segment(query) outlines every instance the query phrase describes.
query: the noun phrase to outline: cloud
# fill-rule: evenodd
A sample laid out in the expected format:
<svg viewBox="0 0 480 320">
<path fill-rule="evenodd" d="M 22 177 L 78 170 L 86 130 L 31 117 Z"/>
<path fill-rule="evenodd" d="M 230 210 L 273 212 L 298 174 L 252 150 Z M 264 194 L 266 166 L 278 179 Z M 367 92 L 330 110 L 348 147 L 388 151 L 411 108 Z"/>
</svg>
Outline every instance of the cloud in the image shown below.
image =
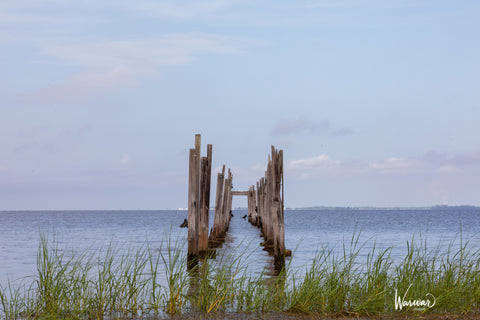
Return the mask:
<svg viewBox="0 0 480 320">
<path fill-rule="evenodd" d="M 383 160 L 373 162 L 369 162 L 358 160 L 341 160 L 333 159 L 328 155 L 322 154 L 317 156 L 303 159 L 294 160 L 287 163 L 286 168 L 286 172 L 302 180 L 309 179 L 324 175 L 342 177 L 382 175 L 387 174 L 396 174 L 401 175 L 406 174 L 419 173 L 423 170 L 427 170 L 424 163 L 415 159 L 406 159 L 393 157 Z"/>
<path fill-rule="evenodd" d="M 417 171 L 422 166 L 421 162 L 411 159 L 405 159 L 392 157 L 382 161 L 373 163 L 369 166 L 370 170 L 382 173 L 408 174 Z"/>
<path fill-rule="evenodd" d="M 24 97 L 27 101 L 48 103 L 49 102 L 73 102 L 92 98 L 107 91 L 122 87 L 135 86 L 139 79 L 156 73 L 159 67 L 188 64 L 196 60 L 203 54 L 226 54 L 239 53 L 245 43 L 224 36 L 201 33 L 186 33 L 184 34 L 170 34 L 155 38 L 139 40 L 117 41 L 109 40 L 85 43 L 55 44 L 44 45 L 43 54 L 57 59 L 72 66 L 80 67 L 84 70 L 72 75 L 63 81 L 42 88 L 34 92 L 27 93 Z"/>
<path fill-rule="evenodd" d="M 437 152 L 429 152 L 423 156 L 407 158 L 403 157 L 390 157 L 386 159 L 368 162 L 360 160 L 342 160 L 332 159 L 329 155 L 323 154 L 313 157 L 303 159 L 293 160 L 286 164 L 286 173 L 300 179 L 308 179 L 324 175 L 340 177 L 347 177 L 359 176 L 368 177 L 386 175 L 426 175 L 435 176 L 448 175 L 449 178 L 453 175 L 461 175 L 480 169 L 480 152 L 474 152 L 462 154 L 452 154 Z M 476 170 L 475 166 L 479 166 Z"/>
<path fill-rule="evenodd" d="M 64 18 L 55 17 L 47 16 L 43 16 L 32 14 L 22 13 L 4 12 L 0 12 L 0 25 L 4 25 L 9 26 L 15 25 L 22 26 L 26 24 L 38 23 L 41 24 L 62 24 L 68 22 L 68 20 Z"/>
<path fill-rule="evenodd" d="M 341 162 L 337 160 L 333 160 L 327 155 L 322 154 L 322 155 L 317 156 L 305 159 L 295 160 L 288 162 L 287 168 L 291 170 L 303 169 L 307 169 L 326 168 L 337 167 Z"/>
<path fill-rule="evenodd" d="M 111 5 L 125 9 L 123 10 L 137 12 L 145 16 L 185 20 L 189 20 L 210 15 L 236 5 L 250 2 L 243 0 L 186 0 L 182 1 L 166 0 L 161 1 L 151 0 L 143 0 L 134 2 L 126 1 L 122 2 L 114 1 L 110 1 Z"/>
<path fill-rule="evenodd" d="M 8 18 L 1 22 L 27 23 L 36 22 L 48 22 L 52 19 L 50 12 L 56 10 L 47 10 L 50 9 L 63 9 L 62 13 L 73 11 L 74 12 L 81 12 L 84 10 L 90 10 L 93 12 L 97 12 L 105 10 L 111 11 L 112 10 L 122 11 L 131 14 L 138 14 L 144 17 L 149 17 L 179 19 L 192 19 L 209 15 L 240 4 L 250 2 L 243 0 L 186 0 L 182 1 L 166 0 L 159 1 L 155 0 L 122 1 L 114 0 L 104 0 L 96 2 L 74 2 L 66 0 L 32 1 L 3 0 L 0 4 L 0 18 L 4 15 Z"/>
<path fill-rule="evenodd" d="M 286 170 L 291 172 L 302 180 L 311 178 L 321 173 L 325 173 L 330 172 L 337 168 L 341 165 L 341 162 L 337 160 L 332 160 L 328 155 L 322 154 L 317 156 L 309 158 L 303 159 L 293 160 L 287 163 Z"/>
<path fill-rule="evenodd" d="M 280 121 L 276 123 L 271 130 L 271 135 L 289 135 L 303 133 L 303 132 L 321 134 L 336 136 L 340 136 L 352 134 L 353 131 L 349 129 L 332 129 L 329 121 L 324 120 L 317 122 L 312 121 L 304 117 L 300 117 L 292 120 Z"/>
</svg>

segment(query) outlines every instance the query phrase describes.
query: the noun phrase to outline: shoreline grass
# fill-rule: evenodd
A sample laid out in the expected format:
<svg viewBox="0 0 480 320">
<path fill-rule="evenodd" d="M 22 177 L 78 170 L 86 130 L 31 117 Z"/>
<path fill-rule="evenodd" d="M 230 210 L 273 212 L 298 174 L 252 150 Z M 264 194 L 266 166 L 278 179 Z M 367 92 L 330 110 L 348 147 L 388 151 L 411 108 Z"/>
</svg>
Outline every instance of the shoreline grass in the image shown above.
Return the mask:
<svg viewBox="0 0 480 320">
<path fill-rule="evenodd" d="M 358 235 L 353 235 L 349 243 L 343 243 L 343 254 L 337 254 L 329 247 L 320 247 L 311 263 L 303 270 L 292 270 L 289 263 L 279 276 L 251 275 L 248 269 L 248 253 L 234 250 L 226 255 L 200 261 L 197 266 L 188 270 L 185 241 L 175 240 L 168 234 L 160 249 L 151 248 L 148 243 L 139 248 L 122 252 L 110 244 L 105 250 L 75 254 L 67 257 L 54 240 L 50 241 L 46 235 L 41 235 L 37 259 L 37 274 L 0 287 L 0 318 L 11 319 L 85 319 L 161 317 L 186 314 L 284 313 L 315 316 L 349 315 L 362 316 L 425 314 L 445 314 L 466 315 L 480 312 L 480 249 L 476 249 L 460 237 L 460 244 L 456 246 L 453 241 L 447 249 L 427 246 L 427 241 L 408 241 L 406 254 L 401 261 L 395 262 L 390 255 L 392 248 L 378 249 L 374 243 L 364 263 L 359 263 L 359 254 L 365 243 L 360 244 Z"/>
</svg>

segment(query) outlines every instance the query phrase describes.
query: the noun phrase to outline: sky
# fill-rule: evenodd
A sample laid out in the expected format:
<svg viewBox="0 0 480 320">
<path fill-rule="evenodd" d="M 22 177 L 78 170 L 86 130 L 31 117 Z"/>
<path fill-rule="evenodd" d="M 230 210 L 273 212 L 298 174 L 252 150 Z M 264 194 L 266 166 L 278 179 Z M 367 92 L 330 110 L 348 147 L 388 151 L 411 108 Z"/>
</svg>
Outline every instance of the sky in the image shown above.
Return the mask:
<svg viewBox="0 0 480 320">
<path fill-rule="evenodd" d="M 51 0 L 1 0 L 0 11 L 0 210 L 155 209 L 174 209 L 187 207 L 188 155 L 196 133 L 202 134 L 202 155 L 206 155 L 206 144 L 213 144 L 212 205 L 215 193 L 216 175 L 223 164 L 232 169 L 234 190 L 246 190 L 264 175 L 271 146 L 284 150 L 286 207 L 330 206 L 379 206 L 480 205 L 480 30 L 480 2 L 475 0 L 305 0 L 290 1 L 216 0 L 205 1 L 115 0 L 81 1 Z M 235 197 L 234 206 L 246 206 L 246 199 Z"/>
</svg>

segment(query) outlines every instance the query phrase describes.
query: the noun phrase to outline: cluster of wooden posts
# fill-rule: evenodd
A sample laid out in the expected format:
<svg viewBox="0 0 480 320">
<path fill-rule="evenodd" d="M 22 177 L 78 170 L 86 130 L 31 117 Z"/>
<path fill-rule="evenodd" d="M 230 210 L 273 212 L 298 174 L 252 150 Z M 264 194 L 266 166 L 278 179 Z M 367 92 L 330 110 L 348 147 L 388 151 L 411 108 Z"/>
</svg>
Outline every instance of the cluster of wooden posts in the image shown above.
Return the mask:
<svg viewBox="0 0 480 320">
<path fill-rule="evenodd" d="M 257 193 L 253 184 L 249 189 L 248 194 L 248 218 L 251 223 L 261 229 L 265 241 L 263 244 L 266 248 L 272 251 L 275 258 L 276 267 L 283 266 L 286 251 L 285 249 L 284 204 L 283 167 L 283 150 L 279 151 L 272 146 L 265 175 L 257 183 Z"/>
<path fill-rule="evenodd" d="M 227 177 L 225 177 L 225 165 L 223 165 L 222 172 L 218 173 L 215 203 L 214 223 L 208 237 L 211 174 L 212 158 L 212 145 L 207 145 L 207 157 L 200 157 L 201 137 L 198 133 L 195 137 L 195 148 L 190 149 L 189 158 L 188 214 L 188 254 L 190 259 L 194 259 L 205 254 L 210 247 L 215 247 L 224 241 L 232 215 L 232 199 L 234 195 L 248 196 L 248 218 L 251 223 L 261 229 L 265 240 L 263 244 L 274 254 L 276 266 L 283 266 L 285 257 L 283 187 L 283 150 L 278 151 L 272 145 L 272 151 L 269 159 L 265 176 L 257 182 L 257 192 L 254 185 L 247 191 L 232 191 L 233 176 L 229 168 Z"/>
<path fill-rule="evenodd" d="M 208 237 L 211 175 L 212 155 L 212 144 L 207 144 L 207 157 L 200 157 L 201 141 L 201 134 L 195 136 L 195 148 L 189 150 L 189 173 L 188 196 L 188 254 L 190 258 L 194 258 L 200 255 L 204 255 L 208 251 L 210 238 L 210 244 L 223 239 L 228 229 L 231 216 L 232 200 L 232 181 L 233 177 L 229 168 L 228 172 L 228 176 L 225 180 L 225 164 L 221 173 L 218 173 L 216 194 L 214 226 L 211 231 Z"/>
</svg>

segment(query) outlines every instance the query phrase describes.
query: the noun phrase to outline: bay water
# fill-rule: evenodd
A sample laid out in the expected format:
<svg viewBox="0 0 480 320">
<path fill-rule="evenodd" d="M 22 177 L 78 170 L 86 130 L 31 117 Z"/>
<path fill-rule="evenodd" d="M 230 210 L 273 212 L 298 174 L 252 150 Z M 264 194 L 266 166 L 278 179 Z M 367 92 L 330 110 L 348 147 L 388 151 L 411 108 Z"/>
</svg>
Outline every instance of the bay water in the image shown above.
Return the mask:
<svg viewBox="0 0 480 320">
<path fill-rule="evenodd" d="M 429 208 L 318 208 L 295 210 L 285 210 L 285 237 L 286 247 L 294 252 L 290 261 L 292 270 L 301 270 L 312 262 L 317 252 L 325 248 L 331 249 L 333 253 L 343 255 L 346 245 L 348 253 L 352 238 L 360 250 L 358 258 L 360 262 L 365 259 L 374 246 L 378 249 L 391 248 L 392 259 L 400 260 L 407 252 L 407 243 L 418 242 L 430 248 L 437 248 L 446 251 L 450 245 L 453 249 L 468 240 L 471 248 L 480 248 L 480 208 L 463 206 L 459 207 L 438 206 Z M 96 252 L 107 249 L 109 245 L 123 251 L 139 248 L 147 243 L 154 250 L 165 250 L 164 244 L 168 238 L 184 243 L 186 250 L 187 229 L 178 227 L 187 216 L 187 211 L 166 210 L 152 211 L 0 211 L 0 285 L 5 287 L 9 282 L 36 274 L 36 262 L 41 234 L 46 235 L 51 243 L 56 242 L 59 250 L 68 256 L 88 251 Z M 273 269 L 273 258 L 259 245 L 263 240 L 259 230 L 242 217 L 248 213 L 244 210 L 234 210 L 226 242 L 217 250 L 217 254 L 228 254 L 232 252 L 244 255 L 246 265 L 252 274 L 259 274 Z M 214 219 L 211 213 L 210 227 Z"/>
</svg>

